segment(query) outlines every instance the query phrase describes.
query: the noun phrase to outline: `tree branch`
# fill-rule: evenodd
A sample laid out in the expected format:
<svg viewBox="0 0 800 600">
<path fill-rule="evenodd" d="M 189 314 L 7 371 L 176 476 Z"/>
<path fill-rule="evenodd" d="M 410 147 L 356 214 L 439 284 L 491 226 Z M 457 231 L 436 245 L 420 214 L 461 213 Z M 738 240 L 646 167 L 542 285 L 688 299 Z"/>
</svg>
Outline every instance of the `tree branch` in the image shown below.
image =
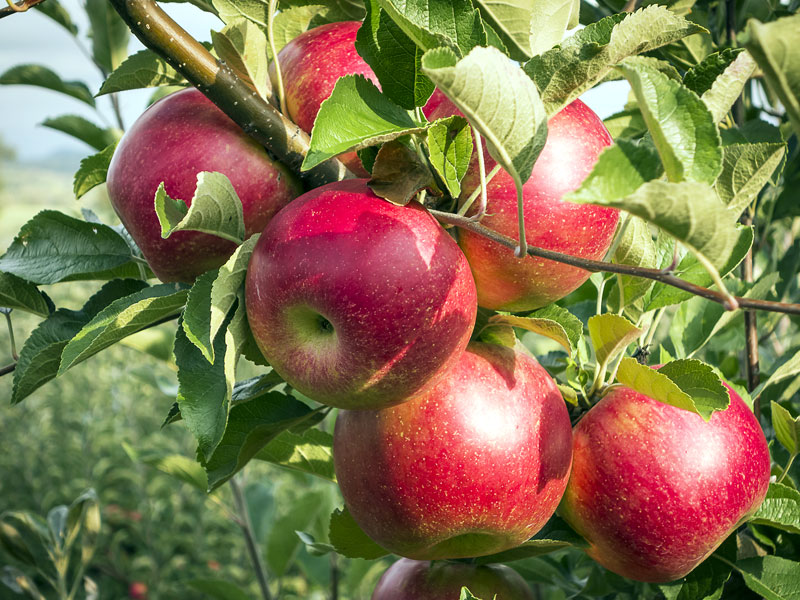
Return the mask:
<svg viewBox="0 0 800 600">
<path fill-rule="evenodd" d="M 730 310 L 726 297 L 723 293 L 696 285 L 675 276 L 670 271 L 612 263 L 587 259 L 535 247 L 528 247 L 528 255 L 543 258 L 566 264 L 592 272 L 608 272 L 634 276 L 654 280 L 689 292 L 693 294 L 721 304 Z M 473 221 L 469 218 L 442 211 L 430 210 L 431 214 L 441 222 L 463 228 L 485 237 L 512 250 L 518 246 L 517 241 Z M 741 308 L 800 315 L 800 304 L 785 303 L 739 297 L 734 297 Z"/>
<path fill-rule="evenodd" d="M 222 64 L 163 11 L 154 0 L 109 0 L 134 34 L 145 46 L 158 54 L 229 116 L 246 132 L 267 148 L 295 172 L 300 174 L 312 187 L 354 176 L 337 159 L 330 159 L 309 171 L 301 172 L 300 167 L 309 147 L 309 136 L 240 80 L 228 66 Z"/>
<path fill-rule="evenodd" d="M 8 6 L 0 9 L 0 18 L 27 11 L 32 7 L 44 1 L 45 0 L 24 0 L 20 3 L 16 3 L 7 0 Z"/>
</svg>

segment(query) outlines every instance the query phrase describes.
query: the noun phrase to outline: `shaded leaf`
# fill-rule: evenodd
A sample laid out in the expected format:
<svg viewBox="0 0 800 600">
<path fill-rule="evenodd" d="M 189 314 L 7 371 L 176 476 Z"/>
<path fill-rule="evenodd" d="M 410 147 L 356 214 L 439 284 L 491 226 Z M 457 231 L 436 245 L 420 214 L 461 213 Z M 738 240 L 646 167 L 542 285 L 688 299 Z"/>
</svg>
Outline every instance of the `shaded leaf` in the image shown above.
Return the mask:
<svg viewBox="0 0 800 600">
<path fill-rule="evenodd" d="M 106 182 L 107 174 L 110 163 L 117 144 L 115 142 L 105 148 L 100 152 L 86 157 L 81 160 L 79 170 L 74 174 L 73 189 L 76 199 L 79 199 L 93 188 L 101 184 Z"/>
<path fill-rule="evenodd" d="M 370 539 L 357 524 L 353 519 L 346 506 L 341 509 L 335 510 L 331 515 L 329 529 L 329 536 L 330 542 L 335 548 L 337 553 L 350 558 L 360 558 L 371 560 L 385 556 L 389 553 Z"/>
<path fill-rule="evenodd" d="M 13 67 L 4 72 L 0 77 L 0 84 L 9 85 L 29 85 L 46 88 L 75 98 L 93 107 L 95 106 L 95 100 L 87 86 L 82 81 L 64 81 L 54 72 L 45 66 L 30 64 L 25 64 Z"/>
<path fill-rule="evenodd" d="M 383 144 L 377 154 L 372 170 L 372 175 L 368 183 L 369 186 L 376 195 L 394 204 L 403 206 L 409 203 L 419 191 L 434 184 L 433 176 L 427 165 L 421 161 L 417 153 L 400 140 L 393 140 Z"/>
</svg>

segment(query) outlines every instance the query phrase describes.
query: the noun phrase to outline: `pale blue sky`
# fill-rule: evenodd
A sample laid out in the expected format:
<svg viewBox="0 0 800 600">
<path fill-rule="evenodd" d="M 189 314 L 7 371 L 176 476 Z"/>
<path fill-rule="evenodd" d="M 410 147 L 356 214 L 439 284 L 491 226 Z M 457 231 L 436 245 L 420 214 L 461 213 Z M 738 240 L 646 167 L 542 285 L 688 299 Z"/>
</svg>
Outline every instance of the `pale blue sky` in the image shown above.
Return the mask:
<svg viewBox="0 0 800 600">
<path fill-rule="evenodd" d="M 91 153 L 90 147 L 64 134 L 39 126 L 44 119 L 65 114 L 78 114 L 90 119 L 97 120 L 91 108 L 79 101 L 45 89 L 23 86 L 0 86 L 0 136 L 16 149 L 20 160 L 38 159 L 63 152 Z M 24 14 L 14 15 L 0 20 L 0 73 L 15 65 L 23 63 L 36 63 L 49 67 L 66 80 L 84 80 L 93 92 L 97 92 L 102 82 L 101 75 L 94 65 L 86 58 L 65 30 L 37 11 L 31 10 Z M 201 40 L 209 40 L 209 30 L 222 27 L 215 17 L 187 4 L 165 3 L 161 6 L 195 37 Z M 620 109 L 625 102 L 628 84 L 613 81 L 591 91 L 582 98 L 603 118 Z M 121 93 L 121 105 L 126 126 L 131 124 L 144 108 L 152 90 L 138 90 Z M 81 38 L 87 46 L 91 43 L 85 36 L 88 26 L 83 17 L 79 0 L 62 0 L 62 4 L 71 12 L 82 34 Z M 100 97 L 98 105 L 108 122 L 112 122 L 108 99 Z M 132 38 L 130 51 L 134 52 L 142 48 L 138 40 Z"/>
</svg>

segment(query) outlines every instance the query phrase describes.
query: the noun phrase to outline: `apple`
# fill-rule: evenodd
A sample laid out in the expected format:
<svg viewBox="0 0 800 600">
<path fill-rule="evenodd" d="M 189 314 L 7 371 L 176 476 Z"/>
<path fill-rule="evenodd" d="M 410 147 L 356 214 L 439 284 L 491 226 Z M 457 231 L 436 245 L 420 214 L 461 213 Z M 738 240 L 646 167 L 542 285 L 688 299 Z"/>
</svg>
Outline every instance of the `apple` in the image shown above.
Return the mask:
<svg viewBox="0 0 800 600">
<path fill-rule="evenodd" d="M 197 174 L 202 171 L 220 172 L 228 177 L 242 202 L 247 236 L 261 231 L 273 215 L 301 192 L 299 182 L 284 166 L 270 158 L 264 148 L 251 138 L 198 90 L 191 88 L 170 94 L 150 106 L 127 131 L 116 149 L 108 171 L 107 185 L 110 201 L 124 225 L 138 245 L 155 275 L 164 282 L 177 281 L 191 282 L 203 272 L 222 265 L 236 248 L 235 244 L 212 235 L 190 231 L 177 232 L 164 240 L 154 206 L 154 197 L 160 183 L 164 182 L 166 192 L 170 197 L 190 203 L 197 185 Z"/>
<path fill-rule="evenodd" d="M 616 209 L 561 201 L 565 194 L 579 187 L 591 170 L 602 150 L 613 142 L 601 119 L 581 101 L 576 100 L 549 120 L 547 141 L 528 180 L 523 186 L 523 196 L 526 238 L 529 245 L 590 259 L 602 259 L 612 243 L 619 217 Z M 462 229 L 459 233 L 459 242 L 471 266 L 476 281 L 479 305 L 488 309 L 518 312 L 538 308 L 560 299 L 576 289 L 590 276 L 589 272 L 549 260 L 531 257 L 517 259 L 511 250 L 475 233 Z M 481 224 L 518 240 L 517 205 L 516 189 L 512 178 L 502 169 L 487 186 L 487 211 Z M 463 184 L 462 200 L 479 185 L 477 158 L 473 156 L 472 164 Z M 460 113 L 453 103 L 447 99 L 441 101 L 429 115 L 431 120 Z M 486 172 L 490 171 L 496 163 L 486 152 Z M 473 215 L 477 207 L 477 201 L 469 213 Z"/>
<path fill-rule="evenodd" d="M 533 595 L 529 587 L 522 577 L 511 568 L 501 565 L 478 566 L 464 563 L 417 561 L 401 559 L 396 562 L 383 574 L 372 595 L 372 600 L 459 600 L 462 587 L 467 587 L 475 597 L 487 600 L 533 600 Z"/>
<path fill-rule="evenodd" d="M 464 256 L 453 239 L 421 205 L 396 206 L 374 195 L 363 179 L 331 183 L 304 194 L 281 211 L 265 229 L 251 256 L 246 282 L 246 308 L 251 328 L 259 347 L 270 364 L 291 385 L 317 402 L 343 408 L 379 408 L 399 403 L 431 384 L 453 364 L 466 346 L 475 321 L 477 307 L 474 283 Z"/>
<path fill-rule="evenodd" d="M 575 428 L 572 474 L 559 511 L 562 517 L 591 544 L 587 554 L 606 568 L 627 578 L 648 582 L 667 582 L 683 577 L 713 552 L 764 501 L 770 477 L 770 458 L 765 437 L 753 412 L 729 386 L 730 406 L 724 411 L 715 412 L 707 423 L 699 415 L 657 401 L 628 388 L 616 388 L 589 410 Z"/>
<path fill-rule="evenodd" d="M 148 586 L 144 583 L 139 581 L 135 581 L 130 583 L 128 590 L 128 597 L 134 600 L 147 600 L 148 596 Z"/>
<path fill-rule="evenodd" d="M 395 554 L 419 560 L 472 557 L 495 553 L 517 546 L 539 531 L 556 509 L 570 473 L 572 434 L 568 411 L 554 381 L 531 355 L 499 345 L 472 343 L 448 375 L 426 391 L 400 405 L 376 411 L 340 411 L 336 420 L 333 445 L 336 475 L 344 500 L 354 520 L 375 542 Z"/>
</svg>

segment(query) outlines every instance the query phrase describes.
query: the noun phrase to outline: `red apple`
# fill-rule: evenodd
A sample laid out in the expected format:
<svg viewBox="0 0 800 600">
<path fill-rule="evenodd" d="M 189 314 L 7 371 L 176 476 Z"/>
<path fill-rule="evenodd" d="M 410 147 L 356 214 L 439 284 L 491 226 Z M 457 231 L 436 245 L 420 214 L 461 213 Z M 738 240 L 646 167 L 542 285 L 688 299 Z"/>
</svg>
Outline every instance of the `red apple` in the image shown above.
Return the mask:
<svg viewBox="0 0 800 600">
<path fill-rule="evenodd" d="M 563 518 L 591 544 L 588 554 L 603 566 L 627 578 L 649 582 L 667 582 L 685 576 L 716 549 L 764 500 L 770 477 L 770 458 L 764 434 L 751 410 L 735 392 L 729 388 L 730 406 L 724 411 L 714 413 L 708 423 L 698 415 L 657 401 L 627 388 L 619 388 L 611 392 L 587 413 L 574 429 L 574 458 L 572 475 L 559 511 Z"/>
<path fill-rule="evenodd" d="M 459 600 L 462 587 L 467 587 L 474 596 L 487 600 L 533 600 L 533 595 L 529 587 L 522 577 L 511 568 L 501 565 L 478 566 L 464 563 L 415 561 L 407 559 L 401 559 L 393 564 L 382 576 L 373 593 L 372 600 Z"/>
<path fill-rule="evenodd" d="M 474 343 L 463 353 L 455 368 L 434 387 L 401 405 L 377 411 L 339 411 L 334 432 L 335 473 L 346 504 L 354 519 L 373 540 L 395 554 L 421 560 L 471 557 L 496 553 L 519 545 L 540 530 L 556 508 L 566 486 L 571 464 L 571 425 L 566 406 L 553 380 L 532 356 L 503 346 Z"/>
<path fill-rule="evenodd" d="M 249 323 L 263 354 L 276 371 L 298 390 L 320 403 L 347 408 L 379 408 L 399 403 L 433 383 L 459 356 L 468 342 L 476 316 L 476 293 L 469 267 L 457 244 L 421 205 L 396 206 L 375 196 L 362 179 L 329 184 L 306 193 L 281 211 L 264 231 L 254 251 L 247 273 L 246 298 Z"/>
<path fill-rule="evenodd" d="M 612 242 L 618 221 L 618 211 L 611 208 L 565 202 L 560 199 L 567 193 L 579 187 L 591 170 L 602 150 L 613 141 L 599 117 L 578 99 L 549 120 L 547 141 L 523 190 L 526 239 L 529 245 L 590 259 L 602 259 Z M 523 311 L 537 308 L 558 300 L 579 287 L 591 275 L 587 271 L 548 260 L 530 257 L 517 259 L 511 250 L 477 234 L 462 229 L 459 233 L 459 242 L 470 263 L 476 281 L 479 305 L 493 310 Z M 481 224 L 518 240 L 516 188 L 511 177 L 502 169 L 487 186 L 487 213 Z M 464 182 L 464 196 L 468 196 L 478 184 L 477 160 L 475 156 Z M 454 114 L 460 114 L 451 101 L 445 99 L 430 114 L 431 120 Z M 496 164 L 486 153 L 486 172 Z"/>
<path fill-rule="evenodd" d="M 139 581 L 135 581 L 130 583 L 128 591 L 128 597 L 134 600 L 147 600 L 148 594 L 148 586 L 144 583 Z"/>
<path fill-rule="evenodd" d="M 190 203 L 197 185 L 197 174 L 202 171 L 220 172 L 228 177 L 242 202 L 247 235 L 260 232 L 275 213 L 301 192 L 299 183 L 284 166 L 270 158 L 264 148 L 251 138 L 197 89 L 186 89 L 162 98 L 146 110 L 126 133 L 115 152 L 108 171 L 108 194 L 115 211 L 140 248 L 154 273 L 163 281 L 193 281 L 199 274 L 223 264 L 236 248 L 235 244 L 212 235 L 188 231 L 177 232 L 164 240 L 154 206 L 155 192 L 162 181 L 169 196 Z"/>
</svg>

